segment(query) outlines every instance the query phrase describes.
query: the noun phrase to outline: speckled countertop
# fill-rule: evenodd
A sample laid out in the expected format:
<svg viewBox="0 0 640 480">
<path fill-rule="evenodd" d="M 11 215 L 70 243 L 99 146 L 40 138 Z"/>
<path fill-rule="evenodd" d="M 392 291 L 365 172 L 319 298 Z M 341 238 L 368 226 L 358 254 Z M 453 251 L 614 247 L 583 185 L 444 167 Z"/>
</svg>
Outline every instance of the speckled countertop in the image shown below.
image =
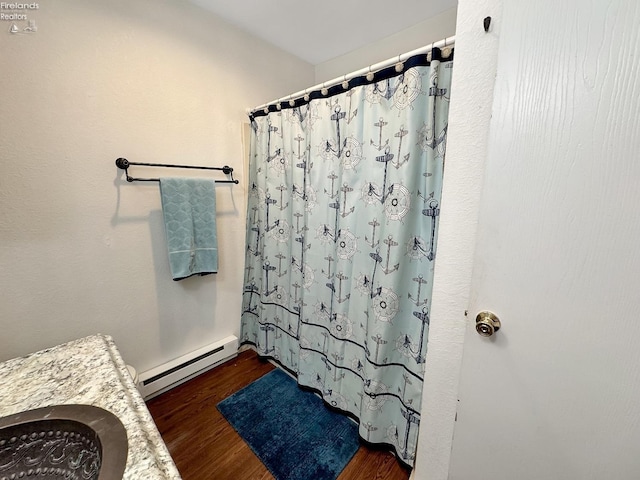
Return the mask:
<svg viewBox="0 0 640 480">
<path fill-rule="evenodd" d="M 103 335 L 94 335 L 44 350 L 22 357 L 0 363 L 0 417 L 11 415 L 22 411 L 59 404 L 87 404 L 103 408 L 115 414 L 126 428 L 129 446 L 127 463 L 123 479 L 132 480 L 148 479 L 171 480 L 181 478 L 142 398 L 137 390 L 111 337 Z"/>
</svg>

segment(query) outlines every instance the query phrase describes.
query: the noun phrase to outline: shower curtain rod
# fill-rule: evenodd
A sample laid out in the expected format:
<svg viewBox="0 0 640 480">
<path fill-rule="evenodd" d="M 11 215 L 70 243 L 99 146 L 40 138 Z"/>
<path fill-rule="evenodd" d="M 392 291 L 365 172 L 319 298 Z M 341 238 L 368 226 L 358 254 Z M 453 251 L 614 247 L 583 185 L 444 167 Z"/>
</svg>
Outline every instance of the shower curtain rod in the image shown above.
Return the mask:
<svg viewBox="0 0 640 480">
<path fill-rule="evenodd" d="M 259 106 L 252 109 L 246 109 L 249 115 L 253 113 L 267 108 L 273 105 L 278 105 L 285 101 L 291 101 L 297 98 L 304 97 L 309 93 L 320 89 L 324 90 L 362 75 L 374 74 L 375 72 L 400 63 L 413 56 L 429 52 L 434 48 L 439 48 L 452 47 L 455 43 L 455 35 L 408 52 L 350 73 L 316 85 Z"/>
</svg>

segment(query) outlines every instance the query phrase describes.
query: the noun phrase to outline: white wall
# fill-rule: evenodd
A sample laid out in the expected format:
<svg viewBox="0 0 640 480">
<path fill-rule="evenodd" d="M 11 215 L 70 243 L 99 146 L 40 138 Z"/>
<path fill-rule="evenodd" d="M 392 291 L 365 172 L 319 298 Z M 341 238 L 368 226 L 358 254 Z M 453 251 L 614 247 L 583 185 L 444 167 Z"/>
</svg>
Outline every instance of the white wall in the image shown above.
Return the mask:
<svg viewBox="0 0 640 480">
<path fill-rule="evenodd" d="M 409 28 L 336 58 L 316 65 L 315 84 L 327 81 L 393 57 L 454 35 L 456 27 L 456 8 L 451 8 L 431 18 L 421 22 Z"/>
<path fill-rule="evenodd" d="M 244 246 L 245 189 L 247 180 L 243 174 L 242 122 L 246 122 L 245 109 L 313 84 L 315 68 L 231 27 L 205 11 L 186 2 L 141 0 L 132 1 L 59 0 L 44 3 L 28 16 L 36 20 L 38 32 L 30 35 L 10 35 L 8 22 L 0 22 L 0 47 L 3 63 L 0 75 L 0 254 L 0 361 L 97 332 L 113 335 L 125 359 L 142 371 L 230 334 L 239 334 Z M 217 190 L 220 273 L 173 282 L 169 273 L 157 183 L 126 183 L 113 161 L 121 155 L 132 161 L 233 166 L 240 186 L 221 185 Z M 195 174 L 190 171 L 130 168 L 133 175 L 146 176 Z"/>
<path fill-rule="evenodd" d="M 469 302 L 477 228 L 477 223 L 489 137 L 489 127 L 497 62 L 498 44 L 503 0 L 459 0 L 456 33 L 455 65 L 452 85 L 446 165 L 443 188 L 442 208 L 438 236 L 438 257 L 435 268 L 430 330 L 421 413 L 421 422 L 417 456 L 413 477 L 417 480 L 444 480 L 448 478 L 461 362 L 467 321 L 474 315 L 464 316 Z M 492 16 L 492 26 L 487 34 L 483 29 L 483 18 Z"/>
</svg>

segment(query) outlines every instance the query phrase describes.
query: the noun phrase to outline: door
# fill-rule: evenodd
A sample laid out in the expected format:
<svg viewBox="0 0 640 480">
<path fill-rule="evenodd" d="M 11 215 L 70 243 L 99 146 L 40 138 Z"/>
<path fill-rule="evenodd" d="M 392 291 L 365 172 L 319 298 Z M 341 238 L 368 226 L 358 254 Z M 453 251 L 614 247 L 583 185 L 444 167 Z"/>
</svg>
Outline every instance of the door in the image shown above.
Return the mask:
<svg viewBox="0 0 640 480">
<path fill-rule="evenodd" d="M 640 157 L 640 3 L 635 0 L 589 1 L 575 0 L 504 3 L 488 158 L 480 212 L 468 328 L 465 345 L 449 479 L 455 480 L 563 480 L 640 479 Z M 487 339 L 474 332 L 476 312 L 490 309 L 501 319 L 502 329 Z"/>
</svg>

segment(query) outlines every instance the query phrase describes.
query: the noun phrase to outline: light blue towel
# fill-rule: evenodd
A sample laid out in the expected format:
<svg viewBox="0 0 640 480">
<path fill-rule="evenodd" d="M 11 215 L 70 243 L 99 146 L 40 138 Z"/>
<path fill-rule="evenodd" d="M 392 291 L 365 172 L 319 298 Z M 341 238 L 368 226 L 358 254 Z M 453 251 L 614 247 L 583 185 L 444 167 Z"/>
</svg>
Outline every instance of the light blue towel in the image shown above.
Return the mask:
<svg viewBox="0 0 640 480">
<path fill-rule="evenodd" d="M 217 246 L 215 181 L 208 179 L 180 178 L 160 178 L 160 189 L 171 273 L 173 280 L 179 280 L 194 275 L 204 275 L 218 272 L 218 251 Z"/>
</svg>

